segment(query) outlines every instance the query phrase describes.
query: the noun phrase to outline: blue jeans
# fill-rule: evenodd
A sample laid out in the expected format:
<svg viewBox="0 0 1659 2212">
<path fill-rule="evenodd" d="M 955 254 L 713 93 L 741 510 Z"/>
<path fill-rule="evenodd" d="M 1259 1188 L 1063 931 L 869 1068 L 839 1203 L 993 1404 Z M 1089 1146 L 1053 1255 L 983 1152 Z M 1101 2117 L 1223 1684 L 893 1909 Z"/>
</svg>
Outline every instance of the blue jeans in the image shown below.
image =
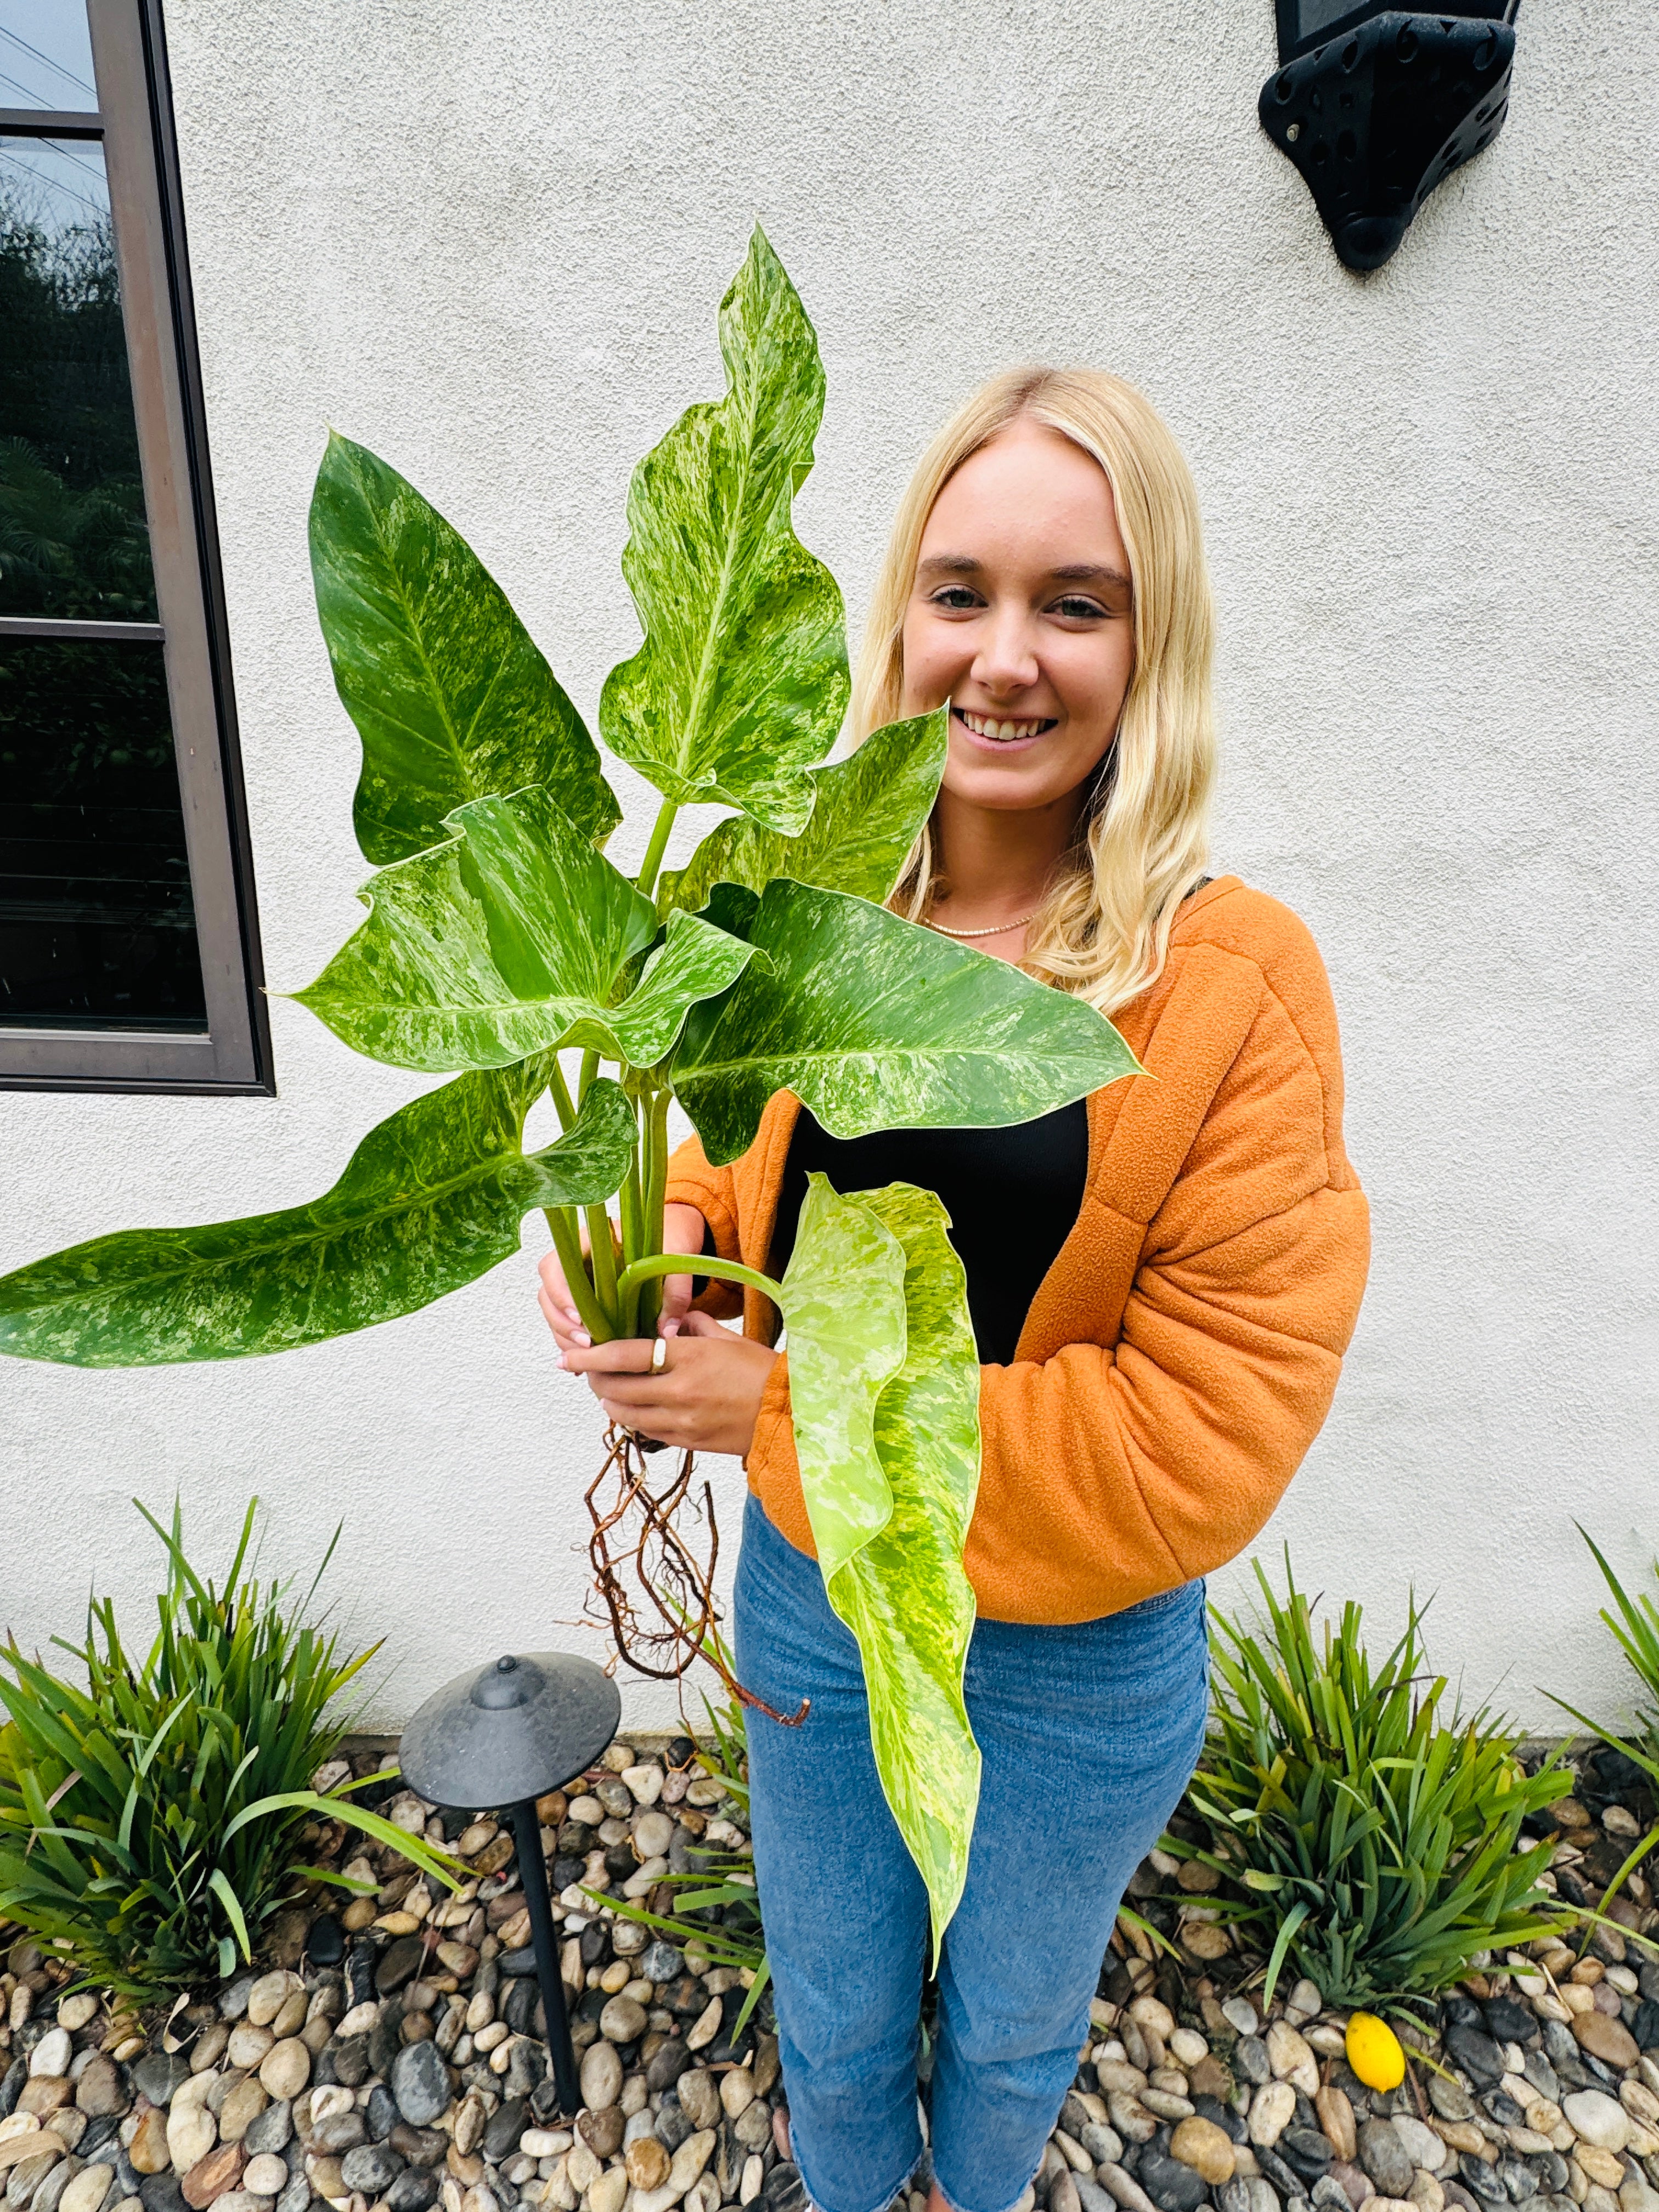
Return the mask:
<svg viewBox="0 0 1659 2212">
<path fill-rule="evenodd" d="M 1207 1706 L 1204 1585 L 1198 1581 L 1115 1615 L 1071 1627 L 978 1622 L 967 1659 L 964 1693 L 984 1765 L 966 1890 L 943 1948 L 930 2119 L 933 2176 L 957 2212 L 1009 2212 L 1036 2172 L 1087 2034 L 1088 2012 L 1125 1883 L 1174 1808 L 1199 1757 Z M 923 2152 L 916 2098 L 920 2002 L 929 1937 L 927 1893 L 884 1802 L 873 1759 L 856 1642 L 829 1607 L 817 1566 L 777 1532 L 750 1497 L 736 1580 L 734 1630 L 739 1679 L 781 1712 L 811 1699 L 805 1723 L 790 1729 L 750 1711 L 747 1735 L 756 1870 L 770 1960 L 793 2153 L 818 2212 L 881 2212 L 916 2170 Z"/>
</svg>

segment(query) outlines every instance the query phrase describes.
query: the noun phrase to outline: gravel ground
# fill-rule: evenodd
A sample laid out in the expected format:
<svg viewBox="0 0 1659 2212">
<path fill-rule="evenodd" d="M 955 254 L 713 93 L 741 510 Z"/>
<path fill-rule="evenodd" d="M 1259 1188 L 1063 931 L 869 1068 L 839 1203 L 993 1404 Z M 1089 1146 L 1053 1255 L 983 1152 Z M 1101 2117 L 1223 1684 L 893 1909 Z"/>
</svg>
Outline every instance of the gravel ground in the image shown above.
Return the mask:
<svg viewBox="0 0 1659 2212">
<path fill-rule="evenodd" d="M 472 1875 L 459 1899 L 429 1890 L 405 1858 L 330 1823 L 306 1832 L 307 1856 L 372 1879 L 376 1892 L 339 1910 L 337 1890 L 278 1915 L 259 1966 L 170 2018 L 59 1992 L 72 1974 L 27 1939 L 13 1943 L 0 1984 L 0 2183 L 6 2212 L 100 2212 L 136 2196 L 143 2212 L 307 2212 L 320 2198 L 345 2212 L 638 2212 L 804 2211 L 804 2191 L 793 2163 L 769 1998 L 738 2031 L 747 1978 L 594 1907 L 586 1887 L 671 1906 L 663 1876 L 692 1868 L 696 1849 L 747 1850 L 743 1809 L 680 1742 L 659 1752 L 614 1744 L 585 1780 L 541 1801 L 542 1845 L 563 1918 L 562 1968 L 573 2007 L 585 2106 L 569 2124 L 550 2078 L 523 1889 L 509 1832 L 488 1816 L 437 1811 L 407 1791 L 387 1793 L 379 1808 L 404 1830 L 445 1842 Z M 1537 2212 L 1659 2212 L 1659 1912 L 1638 1876 L 1583 1956 L 1554 1941 L 1483 1964 L 1426 2016 L 1407 2081 L 1387 2094 L 1365 2088 L 1345 2060 L 1346 2014 L 1305 1979 L 1261 2008 L 1261 1961 L 1234 1948 L 1192 1869 L 1153 1853 L 1130 1885 L 1135 1906 L 1176 1945 L 1171 1959 L 1122 1923 L 1105 1961 L 1076 2079 L 1026 2203 L 1052 2212 L 1353 2212 L 1375 2199 L 1375 2212 L 1496 2212 L 1537 2200 Z M 1574 1902 L 1594 1903 L 1656 1811 L 1638 1770 L 1607 1752 L 1583 1762 L 1576 1796 L 1551 1809 L 1556 1886 Z M 901 2212 L 921 2212 L 926 2168 Z"/>
</svg>

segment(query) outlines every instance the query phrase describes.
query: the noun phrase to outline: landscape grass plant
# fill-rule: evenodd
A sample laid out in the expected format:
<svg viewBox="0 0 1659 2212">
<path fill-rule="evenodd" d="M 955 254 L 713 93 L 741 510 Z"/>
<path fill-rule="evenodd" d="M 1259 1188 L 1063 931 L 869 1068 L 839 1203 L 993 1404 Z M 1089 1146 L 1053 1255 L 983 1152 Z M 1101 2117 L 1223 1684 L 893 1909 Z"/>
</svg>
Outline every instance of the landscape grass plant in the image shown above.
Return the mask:
<svg viewBox="0 0 1659 2212">
<path fill-rule="evenodd" d="M 1466 1973 L 1474 1958 L 1559 1933 L 1576 1918 L 1540 1885 L 1552 1847 L 1523 1838 L 1522 1820 L 1567 1792 L 1571 1774 L 1553 1758 L 1529 1774 L 1520 1761 L 1516 1735 L 1488 1711 L 1461 1713 L 1444 1679 L 1427 1674 L 1415 1600 L 1404 1633 L 1380 1664 L 1367 1654 L 1360 1606 L 1351 1601 L 1317 1633 L 1309 1598 L 1296 1587 L 1287 1553 L 1283 1600 L 1255 1562 L 1266 1614 L 1257 1632 L 1212 1609 L 1212 1718 L 1210 1735 L 1186 1802 L 1210 1831 L 1207 1848 L 1167 1835 L 1163 1847 L 1178 1858 L 1200 1860 L 1224 1877 L 1221 1889 L 1203 1901 L 1267 1955 L 1267 1999 L 1284 1971 L 1311 1978 L 1328 2003 L 1408 2014 Z"/>
<path fill-rule="evenodd" d="M 722 1850 L 693 1851 L 698 1864 L 685 1873 L 665 1873 L 658 1887 L 670 1890 L 675 1910 L 655 1913 L 638 1901 L 620 1894 L 591 1893 L 596 1905 L 609 1905 L 617 1915 L 683 1948 L 699 1947 L 712 1966 L 731 1967 L 752 1978 L 732 2033 L 742 2030 L 771 1978 L 752 1860 L 746 1853 Z M 735 1698 L 716 1705 L 703 1698 L 706 1734 L 698 1748 L 699 1764 L 738 1805 L 748 1806 L 746 1724 L 743 1706 Z M 727 1675 L 733 1671 L 733 1656 L 714 1628 L 703 1632 Z"/>
<path fill-rule="evenodd" d="M 111 1599 L 90 1599 L 85 1644 L 52 1640 L 86 1668 L 86 1688 L 21 1651 L 14 1638 L 0 1651 L 0 1692 L 10 1717 L 0 1729 L 0 1914 L 69 1953 L 83 1981 L 140 1999 L 197 1983 L 250 1958 L 269 1917 L 306 1881 L 356 1886 L 337 1872 L 296 1863 L 299 1828 L 313 1817 L 337 1820 L 392 1846 L 441 1882 L 458 1887 L 454 1862 L 349 1798 L 377 1776 L 319 1794 L 310 1778 L 337 1753 L 349 1718 L 337 1700 L 380 1647 L 350 1652 L 307 1614 L 334 1544 L 297 1604 L 287 1582 L 257 1580 L 249 1561 L 258 1500 L 249 1504 L 230 1569 L 219 1585 L 198 1575 L 186 1557 L 179 1505 L 168 1528 L 137 1506 L 166 1546 L 168 1566 L 155 1639 L 142 1660 L 126 1648 Z"/>
<path fill-rule="evenodd" d="M 1617 1642 L 1640 1687 L 1631 1724 L 1618 1730 L 1551 1694 L 1553 1701 L 1602 1743 L 1636 1763 L 1659 1790 L 1659 1607 L 1647 1591 L 1631 1597 L 1607 1559 L 1582 1524 L 1577 1524 L 1611 1593 L 1616 1612 L 1602 1607 L 1599 1616 Z M 1602 1894 L 1600 1911 L 1588 1918 L 1599 1922 L 1607 1905 L 1659 1843 L 1659 1826 L 1639 1838 Z M 1659 1578 L 1659 1560 L 1654 1561 L 1654 1572 Z"/>
<path fill-rule="evenodd" d="M 1577 1524 L 1610 1591 L 1616 1611 L 1601 1607 L 1599 1616 L 1614 1638 L 1637 1680 L 1638 1698 L 1631 1724 L 1618 1730 L 1594 1719 L 1556 1697 L 1553 1701 L 1605 1744 L 1633 1759 L 1659 1784 L 1659 1606 L 1645 1590 L 1632 1597 L 1601 1548 L 1581 1524 Z M 1652 1564 L 1656 1578 L 1659 1580 L 1659 1559 Z"/>
</svg>

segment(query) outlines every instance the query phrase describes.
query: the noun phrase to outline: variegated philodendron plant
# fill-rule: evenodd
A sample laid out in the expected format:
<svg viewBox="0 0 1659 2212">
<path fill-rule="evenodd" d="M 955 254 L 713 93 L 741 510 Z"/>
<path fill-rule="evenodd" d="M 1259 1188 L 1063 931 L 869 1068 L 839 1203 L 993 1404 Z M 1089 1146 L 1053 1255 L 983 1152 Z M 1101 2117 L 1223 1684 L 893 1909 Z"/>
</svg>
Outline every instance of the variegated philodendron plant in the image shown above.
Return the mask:
<svg viewBox="0 0 1659 2212">
<path fill-rule="evenodd" d="M 341 437 L 330 439 L 310 517 L 316 600 L 338 691 L 362 741 L 355 830 L 374 873 L 361 893 L 369 916 L 299 999 L 355 1051 L 400 1067 L 452 1076 L 372 1129 L 326 1194 L 291 1209 L 190 1229 L 124 1231 L 82 1243 L 0 1280 L 0 1349 L 90 1367 L 228 1358 L 296 1348 L 407 1314 L 478 1277 L 518 1249 L 523 1215 L 544 1208 L 574 1295 L 596 1340 L 653 1328 L 662 1277 L 685 1264 L 661 1253 L 669 1103 L 677 1098 L 717 1165 L 748 1148 L 769 1098 L 787 1088 L 840 1137 L 904 1126 L 997 1126 L 1031 1119 L 1133 1071 L 1133 1056 L 1091 1006 L 890 913 L 884 905 L 934 799 L 947 751 L 945 708 L 877 731 L 847 760 L 824 766 L 849 696 L 842 595 L 792 530 L 791 500 L 810 469 L 824 387 L 814 331 L 781 265 L 759 230 L 720 311 L 726 397 L 690 408 L 634 474 L 623 564 L 645 639 L 603 686 L 600 735 L 662 795 L 641 870 L 629 881 L 603 852 L 621 816 L 589 731 L 499 588 L 456 531 L 386 462 Z M 763 1290 L 784 1316 L 801 1480 L 829 1595 L 861 1647 L 883 1786 L 929 1890 L 937 1941 L 961 1897 L 980 1772 L 961 1686 L 975 1605 L 961 1565 L 979 1470 L 978 1371 L 962 1274 L 939 1199 L 908 1185 L 844 1196 L 815 1176 L 783 1281 L 713 1259 L 700 1268 Z M 677 872 L 660 870 L 678 809 L 711 801 L 733 808 Z M 522 1146 L 526 1112 L 550 1091 L 564 1133 L 538 1150 Z"/>
</svg>

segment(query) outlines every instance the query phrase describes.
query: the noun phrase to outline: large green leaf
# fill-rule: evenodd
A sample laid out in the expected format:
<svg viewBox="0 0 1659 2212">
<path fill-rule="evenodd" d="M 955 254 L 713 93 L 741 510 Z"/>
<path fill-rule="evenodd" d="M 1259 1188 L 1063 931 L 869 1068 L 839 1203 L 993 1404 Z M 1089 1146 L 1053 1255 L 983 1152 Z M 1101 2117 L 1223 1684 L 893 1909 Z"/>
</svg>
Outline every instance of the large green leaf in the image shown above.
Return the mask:
<svg viewBox="0 0 1659 2212">
<path fill-rule="evenodd" d="M 714 1164 L 728 1164 L 749 1148 L 768 1100 L 781 1088 L 794 1092 L 831 1133 L 843 1138 L 908 1126 L 1000 1127 L 1035 1118 L 1139 1069 L 1139 1064 L 1115 1029 L 1084 1001 L 1039 983 L 1006 963 L 960 945 L 864 901 L 779 878 L 767 885 L 748 934 L 758 957 L 722 997 L 691 1010 L 672 1067 L 673 1087 Z"/>
<path fill-rule="evenodd" d="M 476 1279 L 519 1248 L 521 1216 L 530 1208 L 599 1203 L 617 1190 L 636 1134 L 633 1111 L 618 1085 L 603 1079 L 591 1088 L 581 1115 L 568 1134 L 533 1154 L 521 1151 L 523 1118 L 549 1079 L 545 1060 L 499 1073 L 468 1075 L 400 1109 L 368 1134 L 333 1188 L 309 1205 L 196 1228 L 132 1231 L 87 1242 L 0 1279 L 0 1352 L 96 1368 L 245 1357 L 315 1343 L 412 1311 Z"/>
<path fill-rule="evenodd" d="M 362 738 L 363 763 L 355 804 L 355 826 L 363 854 L 376 865 L 399 860 L 438 842 L 450 811 L 468 800 L 544 783 L 588 839 L 601 842 L 621 817 L 585 725 L 494 580 L 452 526 L 395 471 L 366 448 L 331 433 L 313 494 L 309 528 L 316 599 L 338 693 Z"/>
<path fill-rule="evenodd" d="M 811 772 L 815 797 L 811 819 L 800 835 L 790 839 L 738 815 L 720 823 L 702 841 L 685 869 L 664 877 L 659 909 L 701 908 L 718 881 L 741 884 L 759 892 L 776 876 L 835 890 L 882 904 L 889 898 L 936 798 L 948 750 L 949 709 L 943 708 L 877 730 L 846 760 Z"/>
<path fill-rule="evenodd" d="M 822 1174 L 810 1174 L 792 1257 L 781 1287 L 790 1355 L 791 1413 L 807 1510 L 826 1584 L 890 1519 L 894 1499 L 876 1449 L 876 1413 L 880 1393 L 904 1361 L 906 1342 L 904 1249 L 864 1205 L 839 1197 Z"/>
<path fill-rule="evenodd" d="M 875 1759 L 890 1808 L 929 1891 L 936 1955 L 964 1885 L 979 1790 L 981 1759 L 963 1701 L 963 1678 L 976 1608 L 961 1561 L 980 1476 L 979 1369 L 962 1266 L 947 1237 L 948 1219 L 937 1195 L 901 1184 L 844 1199 L 813 1175 L 783 1289 L 788 1340 L 792 1413 L 803 1490 L 828 1595 L 860 1646 Z"/>
<path fill-rule="evenodd" d="M 631 994 L 613 1005 L 625 966 L 657 933 L 654 908 L 538 788 L 477 801 L 453 812 L 451 842 L 381 872 L 362 891 L 371 915 L 311 986 L 295 994 L 355 1049 L 382 1060 L 428 1071 L 500 1066 L 569 1042 L 641 1066 L 653 1066 L 672 1048 L 690 1004 L 726 989 L 751 956 L 745 944 L 690 915 L 678 913 Z"/>
<path fill-rule="evenodd" d="M 721 302 L 719 332 L 730 386 L 723 402 L 695 405 L 635 470 L 629 495 L 629 535 L 622 562 L 646 638 L 637 653 L 611 672 L 601 696 L 600 730 L 610 747 L 675 802 L 725 801 L 785 834 L 804 828 L 812 800 L 806 769 L 827 753 L 839 728 L 848 692 L 842 597 L 829 572 L 804 549 L 790 526 L 791 499 L 809 471 L 825 388 L 815 334 L 781 264 L 757 227 L 744 264 Z"/>
</svg>

